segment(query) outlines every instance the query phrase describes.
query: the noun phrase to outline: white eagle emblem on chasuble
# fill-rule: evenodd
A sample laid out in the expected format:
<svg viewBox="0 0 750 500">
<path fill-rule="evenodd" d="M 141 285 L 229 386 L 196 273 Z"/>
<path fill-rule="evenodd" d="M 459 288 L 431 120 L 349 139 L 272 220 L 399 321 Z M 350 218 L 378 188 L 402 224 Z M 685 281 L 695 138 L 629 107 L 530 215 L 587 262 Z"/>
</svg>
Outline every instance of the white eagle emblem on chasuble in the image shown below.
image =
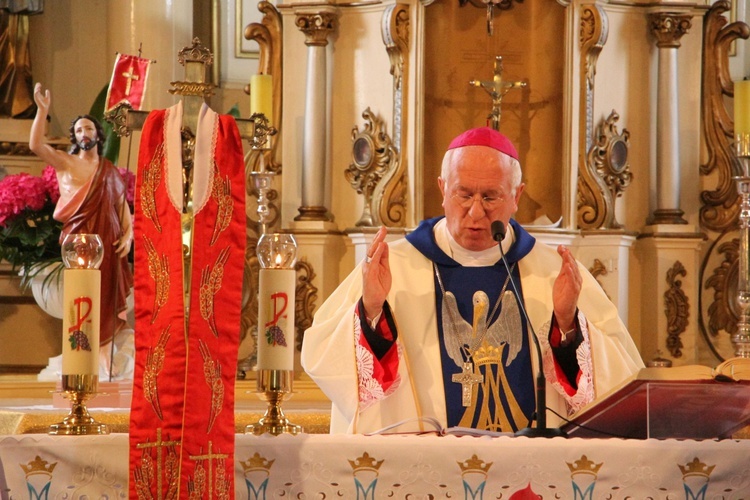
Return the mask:
<svg viewBox="0 0 750 500">
<path fill-rule="evenodd" d="M 479 411 L 476 428 L 498 431 L 506 431 L 525 426 L 527 419 L 517 402 L 508 381 L 505 370 L 515 359 L 523 346 L 523 330 L 518 304 L 512 292 L 506 291 L 502 292 L 501 312 L 498 318 L 491 325 L 487 324 L 497 310 L 497 304 L 491 314 L 489 300 L 486 293 L 480 290 L 473 294 L 473 320 L 471 325 L 460 316 L 455 295 L 447 290 L 443 296 L 442 319 L 445 347 L 448 354 L 459 368 L 468 362 L 473 366 L 473 374 L 479 382 L 471 385 L 471 400 L 460 421 L 459 426 L 470 427 Z M 504 350 L 508 350 L 507 359 L 503 367 L 502 360 Z M 502 398 L 506 399 L 507 406 L 502 403 Z"/>
</svg>

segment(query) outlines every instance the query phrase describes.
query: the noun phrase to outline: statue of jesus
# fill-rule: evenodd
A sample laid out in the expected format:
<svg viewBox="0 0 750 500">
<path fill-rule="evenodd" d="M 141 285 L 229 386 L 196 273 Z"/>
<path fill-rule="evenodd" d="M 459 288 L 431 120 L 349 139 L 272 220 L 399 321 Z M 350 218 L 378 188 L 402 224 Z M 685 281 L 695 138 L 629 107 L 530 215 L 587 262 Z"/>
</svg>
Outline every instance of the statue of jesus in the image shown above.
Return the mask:
<svg viewBox="0 0 750 500">
<path fill-rule="evenodd" d="M 54 218 L 63 223 L 60 241 L 68 234 L 75 233 L 99 234 L 104 246 L 104 257 L 100 267 L 102 288 L 101 292 L 100 337 L 101 346 L 111 341 L 125 322 L 126 299 L 133 281 L 127 258 L 132 242 L 132 219 L 126 200 L 127 185 L 117 169 L 111 162 L 102 156 L 104 137 L 103 129 L 96 119 L 88 115 L 82 115 L 73 120 L 70 129 L 71 148 L 69 153 L 57 150 L 45 142 L 45 126 L 51 103 L 50 90 L 42 91 L 41 83 L 36 83 L 34 90 L 34 99 L 37 105 L 37 112 L 31 128 L 29 146 L 32 152 L 55 169 L 60 191 L 60 197 L 55 209 Z"/>
</svg>

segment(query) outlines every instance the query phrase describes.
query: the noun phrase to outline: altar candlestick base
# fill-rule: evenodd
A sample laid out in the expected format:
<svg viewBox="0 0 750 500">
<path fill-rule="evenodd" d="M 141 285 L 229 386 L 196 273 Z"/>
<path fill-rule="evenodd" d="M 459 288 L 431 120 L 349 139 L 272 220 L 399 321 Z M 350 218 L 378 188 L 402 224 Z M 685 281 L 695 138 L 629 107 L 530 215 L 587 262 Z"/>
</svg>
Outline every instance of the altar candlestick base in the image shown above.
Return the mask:
<svg viewBox="0 0 750 500">
<path fill-rule="evenodd" d="M 257 435 L 266 434 L 276 435 L 287 434 L 296 435 L 304 431 L 301 426 L 291 423 L 285 415 L 281 407 L 281 402 L 289 397 L 292 390 L 293 370 L 267 370 L 263 369 L 258 372 L 257 384 L 259 397 L 268 402 L 268 407 L 264 415 L 257 423 L 246 426 L 245 433 Z"/>
<path fill-rule="evenodd" d="M 71 402 L 71 411 L 60 423 L 50 425 L 48 434 L 53 435 L 105 435 L 110 433 L 109 427 L 105 424 L 97 422 L 89 413 L 85 405 L 85 401 L 96 395 L 98 383 L 98 375 L 85 375 L 62 375 L 62 391 Z"/>
</svg>

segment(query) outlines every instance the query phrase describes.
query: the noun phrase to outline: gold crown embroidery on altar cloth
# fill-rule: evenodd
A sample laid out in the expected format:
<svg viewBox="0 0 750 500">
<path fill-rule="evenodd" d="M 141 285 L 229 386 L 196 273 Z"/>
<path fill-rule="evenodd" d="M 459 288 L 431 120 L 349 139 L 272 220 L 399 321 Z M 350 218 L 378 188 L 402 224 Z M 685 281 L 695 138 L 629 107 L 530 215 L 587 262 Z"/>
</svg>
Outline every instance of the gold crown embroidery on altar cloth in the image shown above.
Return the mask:
<svg viewBox="0 0 750 500">
<path fill-rule="evenodd" d="M 353 461 L 352 460 L 348 460 L 352 468 L 354 473 L 364 470 L 378 472 L 384 460 L 377 461 L 372 457 L 369 456 L 368 452 L 364 452 L 362 456 Z"/>
<path fill-rule="evenodd" d="M 34 460 L 29 462 L 25 465 L 23 464 L 19 464 L 27 478 L 32 475 L 37 474 L 42 474 L 51 475 L 57 464 L 57 462 L 51 464 L 37 455 Z"/>
<path fill-rule="evenodd" d="M 262 456 L 257 452 L 246 461 L 240 461 L 244 473 L 255 471 L 264 471 L 269 472 L 275 460 L 269 460 Z"/>
<path fill-rule="evenodd" d="M 678 465 L 682 474 L 684 479 L 691 476 L 700 476 L 705 477 L 707 480 L 715 467 L 715 465 L 710 466 L 700 461 L 698 457 L 695 457 L 692 462 L 687 463 L 686 466 Z"/>
<path fill-rule="evenodd" d="M 586 455 L 582 455 L 580 459 L 571 464 L 572 463 L 566 462 L 566 463 L 569 468 L 572 475 L 583 473 L 590 474 L 596 476 L 603 463 L 596 464 L 592 461 L 588 459 Z"/>
<path fill-rule="evenodd" d="M 463 462 L 457 462 L 461 470 L 462 475 L 471 472 L 480 472 L 486 475 L 489 470 L 494 462 L 487 463 L 480 459 L 475 453 L 471 458 L 462 463 Z"/>
</svg>

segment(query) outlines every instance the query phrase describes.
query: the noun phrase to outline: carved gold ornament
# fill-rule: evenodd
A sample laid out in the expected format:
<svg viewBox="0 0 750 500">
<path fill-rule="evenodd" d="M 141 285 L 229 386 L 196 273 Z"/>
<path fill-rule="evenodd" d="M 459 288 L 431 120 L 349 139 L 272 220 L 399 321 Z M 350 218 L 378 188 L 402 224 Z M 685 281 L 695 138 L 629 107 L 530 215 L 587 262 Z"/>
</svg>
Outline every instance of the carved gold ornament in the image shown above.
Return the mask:
<svg viewBox="0 0 750 500">
<path fill-rule="evenodd" d="M 649 19 L 651 31 L 657 39 L 657 47 L 662 48 L 680 48 L 680 38 L 686 34 L 692 25 L 691 20 L 692 16 L 688 14 L 661 12 L 649 14 Z"/>
<path fill-rule="evenodd" d="M 729 72 L 729 61 L 728 54 L 731 43 L 738 39 L 750 39 L 750 28 L 745 22 L 737 22 L 727 25 L 727 19 L 722 15 L 730 9 L 730 2 L 722 0 L 713 4 L 705 18 L 704 35 L 703 39 L 704 69 L 702 76 L 702 123 L 708 161 L 699 168 L 702 176 L 711 176 L 708 182 L 715 183 L 715 189 L 701 191 L 700 224 L 704 227 L 714 231 L 721 232 L 735 225 L 739 214 L 738 194 L 732 176 L 742 171 L 735 154 L 733 146 L 733 120 L 731 114 L 727 111 L 726 98 L 734 96 L 733 86 Z"/>
<path fill-rule="evenodd" d="M 680 261 L 676 261 L 671 269 L 668 270 L 666 280 L 669 287 L 664 293 L 665 309 L 665 313 L 667 320 L 667 329 L 668 333 L 667 346 L 672 357 L 677 358 L 681 357 L 683 345 L 680 336 L 687 328 L 689 313 L 689 305 L 688 298 L 682 289 L 682 281 L 678 277 L 680 276 L 687 277 L 687 272 L 684 266 Z"/>
<path fill-rule="evenodd" d="M 337 22 L 337 15 L 331 12 L 319 12 L 308 14 L 297 14 L 295 21 L 296 26 L 304 33 L 306 46 L 326 46 L 328 42 L 327 38 L 329 34 L 335 30 Z"/>
<path fill-rule="evenodd" d="M 579 118 L 579 144 L 580 150 L 586 152 L 590 151 L 593 145 L 593 106 L 596 65 L 599 55 L 608 37 L 608 19 L 603 9 L 597 5 L 582 5 L 579 37 L 581 46 L 580 81 L 580 96 L 581 102 Z M 578 227 L 583 228 L 600 228 L 605 216 L 603 207 L 590 204 L 598 201 L 593 193 L 599 185 L 601 190 L 605 188 L 603 181 L 593 174 L 596 168 L 588 165 L 588 155 L 580 154 L 579 158 L 578 179 L 577 183 Z"/>
<path fill-rule="evenodd" d="M 619 229 L 623 226 L 617 222 L 615 215 L 615 203 L 617 197 L 621 196 L 633 179 L 628 160 L 629 146 L 629 132 L 625 129 L 619 134 L 616 124 L 620 117 L 614 109 L 600 126 L 596 142 L 588 152 L 584 171 L 579 172 L 578 197 L 577 201 L 579 226 L 583 229 Z"/>
<path fill-rule="evenodd" d="M 378 207 L 381 200 L 374 197 L 375 188 L 388 171 L 397 167 L 397 154 L 387 133 L 382 119 L 374 115 L 368 107 L 361 115 L 366 121 L 364 128 L 360 131 L 356 126 L 352 131 L 352 162 L 345 172 L 345 177 L 357 192 L 364 195 L 364 205 L 363 212 L 359 220 L 354 225 L 358 227 L 373 227 L 381 224 Z"/>
</svg>

